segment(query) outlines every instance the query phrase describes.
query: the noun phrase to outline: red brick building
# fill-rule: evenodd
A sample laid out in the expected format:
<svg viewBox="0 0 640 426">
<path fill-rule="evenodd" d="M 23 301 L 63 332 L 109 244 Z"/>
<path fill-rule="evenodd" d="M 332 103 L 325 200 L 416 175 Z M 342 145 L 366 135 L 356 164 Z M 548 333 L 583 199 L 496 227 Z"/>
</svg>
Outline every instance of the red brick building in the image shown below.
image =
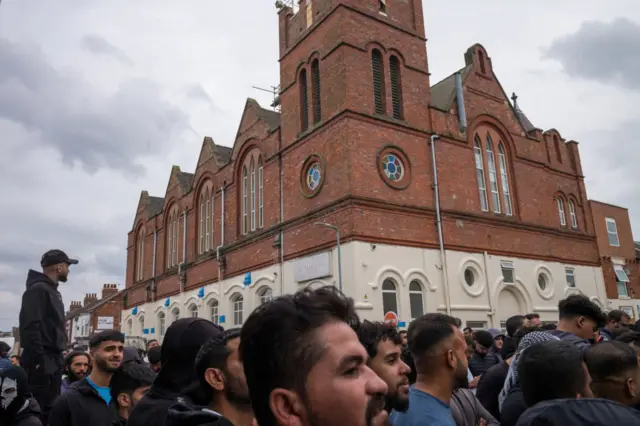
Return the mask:
<svg viewBox="0 0 640 426">
<path fill-rule="evenodd" d="M 204 315 L 227 326 L 240 325 L 254 307 L 273 294 L 292 292 L 305 285 L 340 284 L 365 318 L 381 319 L 384 313 L 393 310 L 404 324 L 424 311 L 447 311 L 479 326 L 496 326 L 513 313 L 540 312 L 546 321 L 556 319 L 557 301 L 571 292 L 581 291 L 599 302 L 605 299 L 594 227 L 577 142 L 564 139 L 556 129 L 537 129 L 507 96 L 496 75 L 492 59 L 480 43 L 467 49 L 462 68 L 435 85 L 430 80 L 421 0 L 313 0 L 302 4 L 298 13 L 285 6 L 279 10 L 280 79 L 279 112 L 264 109 L 252 99 L 247 100 L 232 148 L 223 147 L 206 136 L 193 174 L 173 166 L 165 195 L 156 198 L 143 190 L 127 245 L 126 297 L 123 318 L 134 334 L 161 337 L 170 322 L 183 315 Z M 341 262 L 338 258 L 335 230 L 320 223 L 337 227 L 341 238 Z M 440 197 L 436 199 L 432 147 L 434 152 Z M 441 212 L 441 239 L 437 212 Z"/>
<path fill-rule="evenodd" d="M 100 300 L 95 293 L 86 294 L 83 301 L 71 301 L 70 305 L 70 309 L 66 317 L 66 324 L 69 342 L 86 344 L 90 338 L 94 334 L 103 330 L 111 329 L 118 330 L 121 328 L 120 323 L 120 319 L 123 306 L 122 301 L 123 292 L 119 291 L 117 284 L 108 283 L 103 285 Z"/>
<path fill-rule="evenodd" d="M 636 320 L 640 311 L 640 269 L 638 263 L 638 251 L 633 237 L 628 209 L 596 201 L 590 200 L 591 207 L 601 260 L 607 297 L 609 301 L 609 307 L 622 309 L 630 314 Z"/>
</svg>

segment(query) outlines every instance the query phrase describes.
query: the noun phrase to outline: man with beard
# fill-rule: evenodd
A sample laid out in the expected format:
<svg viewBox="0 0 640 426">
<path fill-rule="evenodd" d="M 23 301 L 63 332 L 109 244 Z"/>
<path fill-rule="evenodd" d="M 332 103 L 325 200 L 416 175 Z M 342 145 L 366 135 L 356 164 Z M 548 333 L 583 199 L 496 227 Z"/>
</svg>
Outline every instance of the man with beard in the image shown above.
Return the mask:
<svg viewBox="0 0 640 426">
<path fill-rule="evenodd" d="M 428 313 L 414 320 L 410 325 L 408 331 L 408 343 L 417 371 L 417 381 L 411 388 L 409 394 L 409 409 L 405 412 L 393 411 L 390 417 L 391 422 L 396 426 L 456 426 L 449 406 L 453 391 L 458 387 L 468 387 L 467 378 L 467 360 L 465 352 L 467 345 L 464 335 L 459 328 L 460 320 L 444 314 Z"/>
<path fill-rule="evenodd" d="M 384 424 L 388 415 L 383 409 L 387 386 L 367 365 L 367 353 L 351 327 L 357 328 L 359 321 L 352 299 L 348 299 L 332 285 L 313 290 L 307 287 L 291 295 L 281 296 L 261 305 L 254 310 L 243 325 L 241 333 L 240 351 L 256 421 L 261 426 L 321 426 L 325 425 L 374 426 Z"/>
<path fill-rule="evenodd" d="M 13 366 L 0 371 L 0 425 L 5 426 L 42 426 L 40 418 L 40 410 L 36 401 L 28 392 L 28 387 L 26 374 L 22 368 Z"/>
<path fill-rule="evenodd" d="M 251 426 L 253 419 L 253 414 L 242 363 L 239 359 L 240 328 L 228 330 L 205 343 L 197 354 L 195 362 L 195 369 L 201 385 L 211 402 L 207 407 L 190 407 L 186 404 L 179 403 L 171 407 L 168 414 L 167 426 L 192 426 L 213 424 L 223 426 Z"/>
<path fill-rule="evenodd" d="M 408 409 L 409 380 L 408 375 L 412 370 L 402 359 L 403 337 L 393 325 L 376 322 L 363 321 L 356 330 L 360 342 L 366 350 L 369 357 L 367 365 L 387 384 L 388 390 L 386 396 L 385 409 L 389 412 L 393 410 L 404 412 Z"/>
<path fill-rule="evenodd" d="M 93 367 L 89 376 L 72 384 L 67 391 L 60 396 L 54 405 L 50 415 L 49 426 L 110 426 L 116 418 L 115 405 L 111 404 L 112 398 L 109 385 L 113 374 L 117 371 L 122 362 L 124 346 L 124 336 L 121 332 L 113 330 L 106 330 L 92 337 L 89 345 L 91 355 L 93 359 Z"/>
<path fill-rule="evenodd" d="M 45 425 L 51 406 L 60 393 L 63 365 L 63 352 L 67 346 L 67 338 L 64 307 L 61 295 L 58 290 L 58 283 L 67 281 L 70 265 L 78 264 L 78 260 L 69 258 L 62 250 L 50 250 L 43 255 L 40 262 L 43 272 L 29 270 L 26 282 L 26 290 L 23 294 L 19 322 L 20 345 L 23 349 L 22 358 L 22 365 L 26 371 L 29 384 L 42 410 L 42 420 Z"/>
<path fill-rule="evenodd" d="M 65 392 L 71 384 L 84 378 L 86 375 L 89 368 L 89 356 L 87 353 L 80 351 L 73 351 L 66 356 L 65 361 L 65 367 L 66 377 L 62 380 L 61 393 Z"/>
<path fill-rule="evenodd" d="M 123 363 L 120 369 L 114 373 L 110 383 L 111 396 L 117 410 L 118 419 L 114 421 L 113 426 L 125 426 L 130 415 L 134 407 L 146 394 L 150 388 L 155 378 L 156 374 L 152 369 L 143 363 Z"/>
</svg>

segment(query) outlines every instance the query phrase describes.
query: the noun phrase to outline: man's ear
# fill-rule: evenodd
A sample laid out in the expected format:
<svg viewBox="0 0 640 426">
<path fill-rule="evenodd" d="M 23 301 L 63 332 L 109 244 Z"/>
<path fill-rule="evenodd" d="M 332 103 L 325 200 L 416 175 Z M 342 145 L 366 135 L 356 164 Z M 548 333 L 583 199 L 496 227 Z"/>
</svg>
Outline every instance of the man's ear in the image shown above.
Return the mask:
<svg viewBox="0 0 640 426">
<path fill-rule="evenodd" d="M 271 411 L 276 419 L 276 423 L 283 426 L 300 426 L 306 423 L 306 410 L 302 400 L 296 392 L 280 388 L 276 388 L 269 394 L 269 403 Z"/>
<path fill-rule="evenodd" d="M 205 371 L 205 379 L 206 381 L 212 389 L 219 392 L 224 390 L 225 381 L 224 374 L 218 369 L 210 368 Z"/>
</svg>

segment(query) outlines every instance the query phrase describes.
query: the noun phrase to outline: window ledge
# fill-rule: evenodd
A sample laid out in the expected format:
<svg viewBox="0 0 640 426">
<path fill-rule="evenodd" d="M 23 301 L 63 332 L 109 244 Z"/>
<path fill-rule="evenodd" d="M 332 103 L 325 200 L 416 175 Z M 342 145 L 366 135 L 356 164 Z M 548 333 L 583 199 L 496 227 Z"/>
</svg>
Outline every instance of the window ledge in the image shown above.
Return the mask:
<svg viewBox="0 0 640 426">
<path fill-rule="evenodd" d="M 630 300 L 631 298 L 632 297 L 626 296 L 624 296 L 618 295 L 618 299 L 623 300 Z"/>
</svg>

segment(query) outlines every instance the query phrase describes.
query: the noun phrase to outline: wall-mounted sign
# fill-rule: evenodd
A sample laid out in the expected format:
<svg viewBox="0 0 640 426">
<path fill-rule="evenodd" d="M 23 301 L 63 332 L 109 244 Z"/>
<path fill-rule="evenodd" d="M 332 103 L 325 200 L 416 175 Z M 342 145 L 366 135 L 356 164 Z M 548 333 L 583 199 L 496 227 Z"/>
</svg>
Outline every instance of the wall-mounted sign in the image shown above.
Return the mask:
<svg viewBox="0 0 640 426">
<path fill-rule="evenodd" d="M 332 276 L 331 252 L 327 251 L 302 258 L 295 261 L 294 266 L 294 280 L 298 283 Z"/>
<path fill-rule="evenodd" d="M 97 330 L 110 330 L 114 329 L 114 317 L 110 316 L 108 317 L 98 317 L 97 320 Z"/>
</svg>

